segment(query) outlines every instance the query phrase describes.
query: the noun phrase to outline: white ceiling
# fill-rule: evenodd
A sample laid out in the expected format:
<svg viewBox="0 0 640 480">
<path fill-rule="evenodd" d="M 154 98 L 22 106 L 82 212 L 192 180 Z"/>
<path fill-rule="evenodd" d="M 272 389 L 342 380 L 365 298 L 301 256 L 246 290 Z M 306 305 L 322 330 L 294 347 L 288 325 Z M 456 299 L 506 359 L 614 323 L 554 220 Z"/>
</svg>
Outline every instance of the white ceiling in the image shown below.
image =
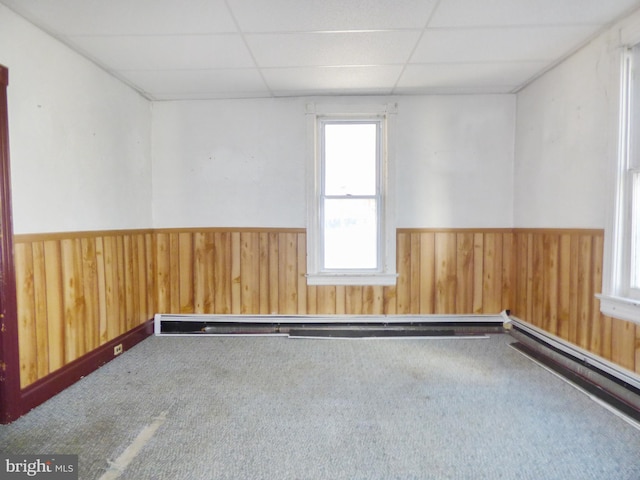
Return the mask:
<svg viewBox="0 0 640 480">
<path fill-rule="evenodd" d="M 614 21 L 640 6 L 640 0 L 0 0 L 1 2 L 153 100 L 331 95 L 454 93 L 512 93 L 560 61 Z"/>
</svg>

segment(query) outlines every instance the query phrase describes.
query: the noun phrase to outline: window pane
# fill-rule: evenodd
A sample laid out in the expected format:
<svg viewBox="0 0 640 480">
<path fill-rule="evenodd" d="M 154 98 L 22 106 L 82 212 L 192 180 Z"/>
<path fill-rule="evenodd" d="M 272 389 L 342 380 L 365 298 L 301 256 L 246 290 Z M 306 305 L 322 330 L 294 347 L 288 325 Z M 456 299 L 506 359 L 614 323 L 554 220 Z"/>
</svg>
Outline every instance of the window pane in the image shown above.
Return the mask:
<svg viewBox="0 0 640 480">
<path fill-rule="evenodd" d="M 640 173 L 634 173 L 632 179 L 633 186 L 631 214 L 632 216 L 631 226 L 632 230 L 631 239 L 631 280 L 631 288 L 638 289 L 640 288 Z"/>
<path fill-rule="evenodd" d="M 375 199 L 327 199 L 324 203 L 324 269 L 376 269 L 378 265 L 377 256 L 378 233 L 376 203 Z"/>
<path fill-rule="evenodd" d="M 325 195 L 376 195 L 376 189 L 377 123 L 337 123 L 324 125 L 324 148 L 325 160 L 324 181 Z"/>
</svg>

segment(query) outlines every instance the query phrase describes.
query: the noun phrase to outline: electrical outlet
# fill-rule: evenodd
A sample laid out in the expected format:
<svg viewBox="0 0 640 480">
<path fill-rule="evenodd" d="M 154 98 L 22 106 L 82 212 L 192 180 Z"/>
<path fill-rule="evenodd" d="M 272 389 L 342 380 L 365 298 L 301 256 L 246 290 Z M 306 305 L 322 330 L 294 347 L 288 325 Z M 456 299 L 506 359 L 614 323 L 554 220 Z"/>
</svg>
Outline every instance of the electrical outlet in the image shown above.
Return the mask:
<svg viewBox="0 0 640 480">
<path fill-rule="evenodd" d="M 114 346 L 114 356 L 117 355 L 121 354 L 123 351 L 123 345 L 121 344 L 117 344 L 119 345 Z"/>
</svg>

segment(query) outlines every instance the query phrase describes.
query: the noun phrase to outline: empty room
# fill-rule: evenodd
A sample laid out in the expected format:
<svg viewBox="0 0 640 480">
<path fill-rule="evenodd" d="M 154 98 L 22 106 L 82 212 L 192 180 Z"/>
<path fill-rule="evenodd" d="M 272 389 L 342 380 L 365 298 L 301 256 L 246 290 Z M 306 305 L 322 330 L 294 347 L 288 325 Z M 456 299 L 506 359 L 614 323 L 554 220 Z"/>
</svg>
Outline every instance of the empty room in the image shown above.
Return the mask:
<svg viewBox="0 0 640 480">
<path fill-rule="evenodd" d="M 640 115 L 640 0 L 0 0 L 0 478 L 79 479 L 640 479 Z"/>
</svg>

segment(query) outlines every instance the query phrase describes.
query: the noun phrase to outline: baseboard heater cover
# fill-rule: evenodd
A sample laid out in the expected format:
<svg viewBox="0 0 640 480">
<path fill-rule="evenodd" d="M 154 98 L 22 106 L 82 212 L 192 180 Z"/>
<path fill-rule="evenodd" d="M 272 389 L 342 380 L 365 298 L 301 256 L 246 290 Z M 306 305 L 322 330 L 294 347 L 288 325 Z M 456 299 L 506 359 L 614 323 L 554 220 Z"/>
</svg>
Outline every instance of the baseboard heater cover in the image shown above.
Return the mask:
<svg viewBox="0 0 640 480">
<path fill-rule="evenodd" d="M 500 315 L 391 315 L 387 316 L 371 315 L 198 315 L 155 314 L 154 323 L 154 332 L 155 336 L 250 335 L 277 335 L 295 337 L 337 337 L 341 338 L 402 337 L 417 337 L 470 336 L 503 331 L 504 316 Z"/>
<path fill-rule="evenodd" d="M 510 317 L 511 323 L 509 332 L 518 342 L 513 347 L 553 370 L 590 393 L 613 406 L 640 423 L 640 376 L 543 330 L 515 317 Z"/>
</svg>

